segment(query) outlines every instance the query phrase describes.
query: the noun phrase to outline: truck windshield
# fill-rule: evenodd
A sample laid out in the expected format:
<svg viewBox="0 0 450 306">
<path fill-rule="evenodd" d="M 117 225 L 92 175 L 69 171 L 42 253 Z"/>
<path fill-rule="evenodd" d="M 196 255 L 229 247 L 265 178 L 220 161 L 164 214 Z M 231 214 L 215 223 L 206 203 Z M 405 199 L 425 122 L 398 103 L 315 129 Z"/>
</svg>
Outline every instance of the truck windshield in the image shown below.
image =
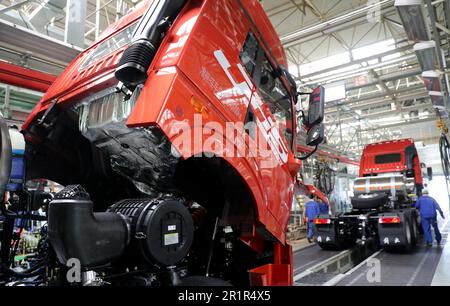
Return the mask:
<svg viewBox="0 0 450 306">
<path fill-rule="evenodd" d="M 396 163 L 401 162 L 401 154 L 399 153 L 394 153 L 390 154 L 386 154 L 380 155 L 375 156 L 375 164 L 379 164 Z"/>
<path fill-rule="evenodd" d="M 291 97 L 288 91 L 283 84 L 277 73 L 270 63 L 267 56 L 264 52 L 258 41 L 253 33 L 249 33 L 240 54 L 240 59 L 247 71 L 254 81 L 266 104 L 270 109 L 277 122 L 280 129 L 290 146 L 292 146 L 293 140 L 293 119 Z"/>
<path fill-rule="evenodd" d="M 81 70 L 89 66 L 101 58 L 115 51 L 129 43 L 132 39 L 133 33 L 137 25 L 137 22 L 135 22 L 111 37 L 101 43 L 92 50 L 86 59 L 81 66 L 80 69 Z"/>
</svg>

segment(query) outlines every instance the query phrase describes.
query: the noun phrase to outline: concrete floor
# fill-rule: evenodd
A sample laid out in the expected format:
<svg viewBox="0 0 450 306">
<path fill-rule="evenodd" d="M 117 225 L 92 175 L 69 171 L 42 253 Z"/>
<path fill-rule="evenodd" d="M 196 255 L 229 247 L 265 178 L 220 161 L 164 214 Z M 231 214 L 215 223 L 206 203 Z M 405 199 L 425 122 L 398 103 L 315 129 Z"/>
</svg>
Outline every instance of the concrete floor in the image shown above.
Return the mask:
<svg viewBox="0 0 450 306">
<path fill-rule="evenodd" d="M 423 239 L 410 254 L 398 253 L 390 253 L 383 251 L 373 258 L 379 261 L 381 274 L 380 281 L 372 281 L 368 277 L 371 273 L 372 265 L 368 264 L 362 265 L 352 273 L 336 284 L 339 286 L 428 286 L 432 285 L 433 280 L 437 272 L 440 271 L 439 265 L 444 253 L 442 249 L 447 248 L 450 244 L 448 240 L 448 231 L 450 227 L 450 223 L 447 223 L 445 230 L 441 226 L 443 238 L 442 243 L 445 243 L 445 247 L 434 245 L 430 248 L 426 247 Z M 450 279 L 443 277 L 440 281 L 450 286 Z M 450 267 L 447 262 L 447 274 Z"/>
</svg>

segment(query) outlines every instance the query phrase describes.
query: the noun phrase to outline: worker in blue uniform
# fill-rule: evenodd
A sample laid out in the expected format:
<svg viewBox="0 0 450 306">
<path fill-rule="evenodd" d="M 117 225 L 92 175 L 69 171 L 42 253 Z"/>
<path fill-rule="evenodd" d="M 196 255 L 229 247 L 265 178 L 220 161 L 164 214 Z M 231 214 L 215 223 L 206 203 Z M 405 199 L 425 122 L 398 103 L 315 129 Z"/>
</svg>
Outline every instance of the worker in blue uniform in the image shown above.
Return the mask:
<svg viewBox="0 0 450 306">
<path fill-rule="evenodd" d="M 303 217 L 307 223 L 308 228 L 307 232 L 307 236 L 308 242 L 312 243 L 313 232 L 314 220 L 320 213 L 319 205 L 317 201 L 314 200 L 314 195 L 310 195 L 310 201 L 308 201 L 305 205 L 303 212 Z"/>
<path fill-rule="evenodd" d="M 425 188 L 422 192 L 423 195 L 416 201 L 415 207 L 419 210 L 425 239 L 427 246 L 431 246 L 433 240 L 431 230 L 431 226 L 433 227 L 435 234 L 435 238 L 438 245 L 440 244 L 442 237 L 438 227 L 437 220 L 437 215 L 436 211 L 438 211 L 443 219 L 445 218 L 443 213 L 439 205 L 434 198 L 430 197 L 427 190 Z"/>
<path fill-rule="evenodd" d="M 319 206 L 320 213 L 322 216 L 322 214 L 326 215 L 329 214 L 329 208 L 328 206 L 321 198 L 317 197 L 317 201 Z"/>
</svg>

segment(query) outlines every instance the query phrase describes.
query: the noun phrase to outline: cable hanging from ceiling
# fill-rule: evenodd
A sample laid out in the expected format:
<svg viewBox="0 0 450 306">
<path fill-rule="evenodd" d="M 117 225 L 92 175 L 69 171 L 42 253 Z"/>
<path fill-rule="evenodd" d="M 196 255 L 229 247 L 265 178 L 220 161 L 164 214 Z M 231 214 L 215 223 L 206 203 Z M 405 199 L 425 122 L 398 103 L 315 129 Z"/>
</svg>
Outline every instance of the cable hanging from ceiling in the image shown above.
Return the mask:
<svg viewBox="0 0 450 306">
<path fill-rule="evenodd" d="M 446 135 L 448 133 L 448 129 L 443 119 L 440 117 L 439 112 L 437 112 L 439 117 L 438 122 L 437 120 L 437 125 L 440 131 L 439 149 L 440 153 L 441 161 L 442 168 L 446 183 L 447 193 L 449 197 L 449 207 L 450 205 L 450 144 L 448 139 Z"/>
</svg>

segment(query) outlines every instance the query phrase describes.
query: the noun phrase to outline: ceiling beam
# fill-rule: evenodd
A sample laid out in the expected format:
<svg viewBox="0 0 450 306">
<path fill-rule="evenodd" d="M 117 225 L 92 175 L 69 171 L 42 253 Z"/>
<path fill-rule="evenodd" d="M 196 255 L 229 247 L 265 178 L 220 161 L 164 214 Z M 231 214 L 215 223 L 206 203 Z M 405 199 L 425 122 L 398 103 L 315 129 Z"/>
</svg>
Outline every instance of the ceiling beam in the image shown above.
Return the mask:
<svg viewBox="0 0 450 306">
<path fill-rule="evenodd" d="M 375 7 L 375 6 L 380 5 L 383 14 L 395 11 L 395 7 L 393 7 L 394 0 L 383 0 L 378 3 L 364 6 L 347 13 L 338 16 L 328 20 L 326 20 L 290 33 L 282 35 L 280 38 L 285 47 L 290 47 L 304 42 L 311 39 L 317 38 L 317 36 L 321 36 L 332 32 L 340 26 L 350 26 L 354 23 L 366 22 L 367 12 Z"/>
</svg>

